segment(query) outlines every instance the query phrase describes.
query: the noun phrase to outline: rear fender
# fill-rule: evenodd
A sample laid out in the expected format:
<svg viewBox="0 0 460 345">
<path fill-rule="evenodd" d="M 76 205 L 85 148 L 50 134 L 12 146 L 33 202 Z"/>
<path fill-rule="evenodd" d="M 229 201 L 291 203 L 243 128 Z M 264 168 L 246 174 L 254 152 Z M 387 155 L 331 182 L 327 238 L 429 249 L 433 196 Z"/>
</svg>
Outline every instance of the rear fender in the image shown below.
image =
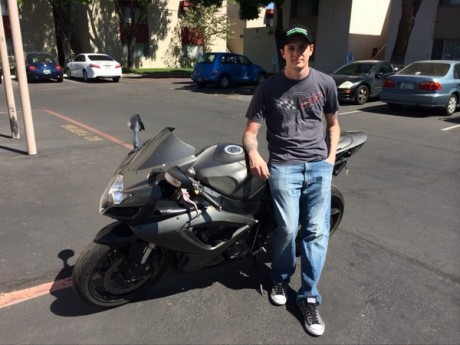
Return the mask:
<svg viewBox="0 0 460 345">
<path fill-rule="evenodd" d="M 111 246 L 129 242 L 134 242 L 136 239 L 136 237 L 127 224 L 118 221 L 107 225 L 99 231 L 94 240 L 95 243 L 109 245 Z"/>
</svg>

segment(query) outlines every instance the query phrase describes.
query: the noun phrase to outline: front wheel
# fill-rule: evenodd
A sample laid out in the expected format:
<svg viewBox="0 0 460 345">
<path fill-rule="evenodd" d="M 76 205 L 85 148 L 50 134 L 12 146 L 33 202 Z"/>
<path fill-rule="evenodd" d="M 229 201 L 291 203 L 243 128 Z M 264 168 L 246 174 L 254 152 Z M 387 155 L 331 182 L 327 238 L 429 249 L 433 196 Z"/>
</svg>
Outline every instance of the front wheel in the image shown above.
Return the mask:
<svg viewBox="0 0 460 345">
<path fill-rule="evenodd" d="M 356 91 L 355 98 L 355 100 L 356 104 L 361 105 L 365 104 L 367 102 L 369 94 L 369 90 L 366 85 L 360 85 Z"/>
<path fill-rule="evenodd" d="M 147 242 L 133 241 L 114 246 L 95 243 L 91 243 L 79 257 L 73 270 L 73 286 L 78 295 L 87 303 L 101 307 L 116 307 L 132 301 L 147 291 L 163 275 L 168 263 L 166 250 L 155 246 L 143 264 L 142 259 L 149 248 Z"/>
</svg>

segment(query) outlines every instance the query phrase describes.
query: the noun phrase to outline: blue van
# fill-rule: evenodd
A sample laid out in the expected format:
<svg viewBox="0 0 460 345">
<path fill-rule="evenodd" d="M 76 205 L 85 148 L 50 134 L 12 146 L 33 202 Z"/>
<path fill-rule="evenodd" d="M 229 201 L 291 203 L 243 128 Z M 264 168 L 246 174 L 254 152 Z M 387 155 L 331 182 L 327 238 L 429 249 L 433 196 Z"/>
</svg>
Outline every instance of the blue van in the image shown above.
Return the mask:
<svg viewBox="0 0 460 345">
<path fill-rule="evenodd" d="M 192 73 L 191 78 L 198 86 L 203 87 L 209 84 L 217 84 L 222 88 L 226 88 L 233 84 L 242 84 L 244 83 L 255 84 L 259 83 L 266 78 L 267 74 L 265 70 L 261 66 L 254 64 L 245 56 L 238 54 L 222 52 L 210 52 L 204 54 L 201 58 L 195 65 Z"/>
</svg>

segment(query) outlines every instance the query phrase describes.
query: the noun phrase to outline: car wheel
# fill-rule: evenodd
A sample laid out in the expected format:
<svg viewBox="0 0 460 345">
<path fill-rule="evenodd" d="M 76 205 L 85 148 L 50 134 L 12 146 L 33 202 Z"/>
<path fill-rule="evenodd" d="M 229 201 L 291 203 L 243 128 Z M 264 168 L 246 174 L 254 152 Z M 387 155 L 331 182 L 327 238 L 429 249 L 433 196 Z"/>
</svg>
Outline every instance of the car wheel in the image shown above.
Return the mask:
<svg viewBox="0 0 460 345">
<path fill-rule="evenodd" d="M 206 84 L 205 82 L 199 82 L 197 83 L 198 87 L 203 88 L 207 85 Z"/>
<path fill-rule="evenodd" d="M 227 75 L 223 75 L 219 80 L 219 86 L 222 88 L 228 88 L 230 84 L 230 80 L 228 76 Z"/>
<path fill-rule="evenodd" d="M 83 70 L 83 80 L 86 82 L 90 81 L 89 80 L 87 73 L 87 71 L 85 70 Z"/>
<path fill-rule="evenodd" d="M 56 79 L 58 83 L 64 82 L 63 81 L 63 76 L 61 76 Z"/>
<path fill-rule="evenodd" d="M 67 67 L 66 72 L 68 79 L 71 79 L 72 77 L 70 68 L 68 68 Z"/>
<path fill-rule="evenodd" d="M 456 95 L 452 94 L 449 98 L 446 105 L 444 109 L 444 114 L 448 116 L 452 115 L 456 110 L 457 106 L 457 99 Z"/>
<path fill-rule="evenodd" d="M 119 82 L 120 78 L 121 77 L 116 77 L 112 78 L 114 82 Z"/>
<path fill-rule="evenodd" d="M 356 104 L 361 105 L 366 103 L 368 99 L 369 94 L 369 90 L 368 89 L 365 85 L 362 85 L 357 88 L 355 96 L 355 100 Z"/>
</svg>

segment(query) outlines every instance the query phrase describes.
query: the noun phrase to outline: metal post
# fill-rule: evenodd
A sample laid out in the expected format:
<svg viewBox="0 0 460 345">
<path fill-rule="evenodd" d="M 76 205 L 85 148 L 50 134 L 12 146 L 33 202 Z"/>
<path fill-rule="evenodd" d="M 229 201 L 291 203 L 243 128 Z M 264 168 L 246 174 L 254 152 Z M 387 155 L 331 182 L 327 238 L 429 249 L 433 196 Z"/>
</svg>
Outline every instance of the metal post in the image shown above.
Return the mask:
<svg viewBox="0 0 460 345">
<path fill-rule="evenodd" d="M 20 136 L 17 115 L 12 83 L 8 53 L 6 42 L 3 20 L 3 15 L 4 14 L 0 13 L 0 57 L 2 62 L 3 78 L 6 96 L 8 108 L 12 138 L 19 140 Z"/>
<path fill-rule="evenodd" d="M 34 130 L 31 107 L 30 99 L 26 74 L 22 38 L 19 19 L 18 9 L 16 0 L 7 0 L 11 27 L 16 64 L 16 74 L 18 79 L 24 120 L 24 125 L 25 129 L 27 146 L 29 155 L 34 155 L 37 153 Z"/>
</svg>

